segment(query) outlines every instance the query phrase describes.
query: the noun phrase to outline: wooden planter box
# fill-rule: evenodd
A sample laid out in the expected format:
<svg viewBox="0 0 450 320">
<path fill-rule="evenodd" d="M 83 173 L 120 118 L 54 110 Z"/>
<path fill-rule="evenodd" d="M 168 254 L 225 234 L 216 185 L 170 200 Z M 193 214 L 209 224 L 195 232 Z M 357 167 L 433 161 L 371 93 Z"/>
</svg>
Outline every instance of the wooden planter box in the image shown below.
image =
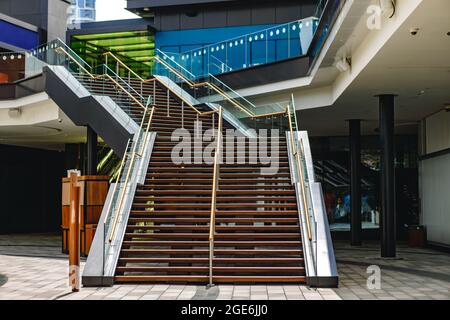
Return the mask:
<svg viewBox="0 0 450 320">
<path fill-rule="evenodd" d="M 104 203 L 108 192 L 109 184 L 109 176 L 80 176 L 78 179 L 80 187 L 80 238 L 81 240 L 80 249 L 82 256 L 87 256 L 95 234 L 96 227 L 100 218 Z M 70 178 L 62 178 L 62 185 L 62 253 L 68 253 L 69 233 L 70 199 Z"/>
</svg>

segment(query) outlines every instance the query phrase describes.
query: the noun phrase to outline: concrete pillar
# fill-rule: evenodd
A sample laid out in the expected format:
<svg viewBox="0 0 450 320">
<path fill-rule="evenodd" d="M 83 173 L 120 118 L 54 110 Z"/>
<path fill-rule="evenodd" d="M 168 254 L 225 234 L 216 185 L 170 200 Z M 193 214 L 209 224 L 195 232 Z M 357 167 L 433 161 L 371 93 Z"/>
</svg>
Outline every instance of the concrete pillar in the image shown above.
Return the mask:
<svg viewBox="0 0 450 320">
<path fill-rule="evenodd" d="M 353 119 L 349 121 L 349 134 L 350 156 L 350 167 L 351 181 L 350 186 L 351 192 L 350 196 L 351 206 L 351 246 L 361 246 L 361 232 L 362 228 L 361 221 L 361 137 L 360 120 Z"/>
<path fill-rule="evenodd" d="M 98 137 L 95 131 L 93 130 L 88 126 L 87 129 L 87 145 L 86 143 L 87 151 L 87 160 L 86 175 L 97 175 L 97 145 Z"/>
<path fill-rule="evenodd" d="M 395 175 L 394 130 L 394 119 L 395 95 L 389 94 L 379 96 L 380 137 L 381 147 L 381 257 L 396 257 L 396 221 L 395 198 Z"/>
</svg>

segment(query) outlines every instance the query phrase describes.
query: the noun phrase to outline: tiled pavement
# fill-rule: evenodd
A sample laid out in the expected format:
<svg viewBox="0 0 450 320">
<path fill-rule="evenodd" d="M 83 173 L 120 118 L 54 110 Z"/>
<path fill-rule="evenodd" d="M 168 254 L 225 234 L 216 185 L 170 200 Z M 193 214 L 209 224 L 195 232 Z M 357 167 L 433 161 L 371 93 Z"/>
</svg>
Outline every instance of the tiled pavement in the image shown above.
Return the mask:
<svg viewBox="0 0 450 320">
<path fill-rule="evenodd" d="M 399 259 L 379 259 L 379 249 L 375 242 L 354 249 L 343 242 L 336 242 L 336 253 L 340 277 L 340 286 L 336 289 L 311 289 L 305 286 L 291 285 L 221 285 L 206 290 L 204 286 L 186 285 L 117 285 L 110 288 L 83 288 L 77 293 L 70 293 L 67 277 L 68 269 L 67 256 L 60 253 L 60 240 L 58 236 L 44 235 L 28 235 L 24 236 L 0 236 L 0 299 L 94 299 L 153 300 L 157 299 L 202 300 L 208 299 L 231 300 L 250 300 L 285 299 L 304 300 L 377 299 L 450 299 L 450 255 L 428 249 L 413 249 L 400 245 L 398 252 Z M 366 284 L 368 275 L 366 271 L 369 265 L 378 265 L 381 269 L 381 289 L 368 289 Z"/>
</svg>

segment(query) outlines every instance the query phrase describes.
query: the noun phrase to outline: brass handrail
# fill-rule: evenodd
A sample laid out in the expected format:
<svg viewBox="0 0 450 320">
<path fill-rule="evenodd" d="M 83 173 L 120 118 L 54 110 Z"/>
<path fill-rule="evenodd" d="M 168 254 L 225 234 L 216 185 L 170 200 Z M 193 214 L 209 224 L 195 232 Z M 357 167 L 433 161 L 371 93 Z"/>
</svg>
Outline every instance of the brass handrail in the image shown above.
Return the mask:
<svg viewBox="0 0 450 320">
<path fill-rule="evenodd" d="M 112 149 L 110 149 L 108 153 L 98 162 L 97 167 L 97 172 L 101 172 L 108 162 L 113 155 L 114 154 L 114 150 Z"/>
<path fill-rule="evenodd" d="M 145 132 L 145 139 L 140 152 L 137 152 L 136 148 L 138 143 L 136 142 L 132 153 L 130 163 L 121 194 L 119 200 L 117 212 L 113 221 L 109 242 L 112 242 L 113 238 L 114 238 L 117 226 L 119 214 L 122 208 L 128 182 L 130 178 L 132 167 L 137 156 L 142 156 L 147 142 L 148 133 L 155 109 L 155 106 L 153 106 L 147 125 Z M 55 50 L 61 51 L 80 68 L 92 79 L 96 80 L 106 77 L 114 83 L 140 106 L 144 109 L 144 113 L 139 131 L 142 132 L 143 127 L 146 115 L 148 111 L 148 106 L 144 106 L 136 97 L 129 92 L 112 77 L 107 73 L 98 76 L 94 75 L 88 70 L 65 50 L 60 47 Z M 118 63 L 124 67 L 134 75 L 142 82 L 150 82 L 156 80 L 152 79 L 147 81 L 141 77 L 131 69 L 113 54 L 109 52 L 105 54 L 114 58 Z M 123 157 L 116 180 L 116 182 L 113 193 L 116 192 L 124 165 L 126 160 L 129 156 L 127 152 L 130 143 L 129 139 L 127 146 L 124 157 Z M 186 103 L 193 108 L 201 115 L 209 115 L 218 111 L 216 110 L 205 112 L 201 112 L 189 103 Z M 104 223 L 105 225 L 108 219 L 112 206 L 112 202 L 108 205 L 108 210 L 105 216 Z"/>
<path fill-rule="evenodd" d="M 153 106 L 148 120 L 146 129 L 145 134 L 143 138 L 144 140 L 142 144 L 140 152 L 137 152 L 138 142 L 136 140 L 131 156 L 131 158 L 124 184 L 119 200 L 118 206 L 114 218 L 109 239 L 110 244 L 114 238 L 116 231 L 119 214 L 121 210 L 123 205 L 123 201 L 126 193 L 128 182 L 130 178 L 132 172 L 132 168 L 134 164 L 136 157 L 141 157 L 147 145 L 147 140 L 150 126 L 156 106 Z M 148 111 L 148 105 L 142 119 L 138 137 L 142 131 L 145 121 L 145 117 Z"/>
<path fill-rule="evenodd" d="M 216 146 L 214 161 L 212 194 L 211 203 L 210 225 L 209 238 L 209 286 L 213 286 L 213 269 L 214 249 L 215 231 L 215 227 L 216 219 L 215 221 L 216 209 L 217 193 L 219 185 L 220 167 L 222 139 L 222 128 L 223 124 L 222 115 L 222 107 L 219 107 L 218 116 L 218 125 L 216 141 L 217 141 Z"/>
<path fill-rule="evenodd" d="M 218 128 L 217 143 L 214 161 L 214 167 L 211 203 L 210 229 L 209 236 L 209 244 L 210 248 L 209 257 L 209 284 L 213 286 L 213 270 L 214 248 L 215 222 L 215 218 L 217 195 L 220 164 L 221 145 L 223 124 L 222 113 L 222 107 L 220 106 L 218 110 L 214 110 L 206 112 L 201 112 L 188 101 L 166 86 L 168 90 L 175 94 L 200 115 L 208 115 L 218 113 Z M 118 214 L 121 210 L 125 191 L 129 178 L 131 168 L 136 156 L 140 154 L 133 152 L 131 159 L 131 163 L 125 181 L 125 186 L 119 201 L 118 209 L 113 222 L 111 234 L 109 240 L 110 243 L 114 237 L 115 232 L 118 219 Z M 180 73 L 158 57 L 154 58 L 163 64 L 178 77 L 187 83 L 192 88 L 207 85 L 221 95 L 221 90 L 215 86 L 209 83 L 196 84 L 187 79 Z M 141 77 L 121 61 L 113 53 L 106 53 L 105 56 L 110 56 L 125 68 L 139 80 L 142 82 L 149 82 Z M 226 99 L 233 103 L 233 99 L 224 94 L 223 95 Z M 149 121 L 146 131 L 148 131 Z"/>
<path fill-rule="evenodd" d="M 216 85 L 209 82 L 204 82 L 197 85 L 206 85 L 222 96 L 236 107 L 245 113 L 252 118 L 254 118 L 257 116 L 253 113 L 252 113 L 246 109 L 243 105 L 239 103 L 234 99 L 232 98 L 222 90 Z"/>
<path fill-rule="evenodd" d="M 131 98 L 137 104 L 145 110 L 145 106 L 135 97 L 121 85 L 112 77 L 109 74 L 105 73 L 102 75 L 94 75 L 89 71 L 71 55 L 65 50 L 63 48 L 59 47 L 54 50 L 58 51 L 62 51 L 67 57 L 78 65 L 91 79 L 95 80 L 102 79 L 105 77 L 109 79 L 111 81 Z"/>
<path fill-rule="evenodd" d="M 149 79 L 144 79 L 124 63 L 115 55 L 111 52 L 107 52 L 103 54 L 106 57 L 110 56 L 111 57 L 118 63 L 135 76 L 135 78 L 143 83 L 148 83 L 156 81 L 156 79 L 155 78 Z M 175 92 L 168 86 L 164 83 L 160 82 L 164 86 L 180 99 L 183 101 L 191 108 L 201 116 L 205 116 L 216 112 L 215 110 L 211 111 L 203 112 L 199 110 L 188 100 L 181 96 L 176 92 Z M 186 81 L 184 77 L 180 74 L 174 71 L 171 67 L 158 57 L 152 57 L 152 59 L 157 60 L 161 63 L 163 64 L 179 77 L 180 77 L 185 81 Z"/>
<path fill-rule="evenodd" d="M 215 84 L 208 81 L 197 83 L 187 78 L 180 72 L 173 67 L 158 56 L 152 57 L 152 58 L 157 60 L 163 64 L 180 78 L 184 81 L 188 83 L 191 88 L 202 87 L 208 87 L 212 89 L 217 93 L 233 104 L 234 106 L 238 108 L 252 118 L 267 117 L 286 113 L 284 111 L 280 112 L 269 113 L 264 115 L 257 115 L 253 113 L 247 109 L 240 103 L 229 95 L 223 90 Z M 185 69 L 186 72 L 190 72 Z M 180 67 L 184 69 L 181 65 Z"/>
<path fill-rule="evenodd" d="M 112 77 L 109 74 L 105 73 L 104 76 L 105 76 L 123 91 L 137 104 L 144 109 L 145 109 L 144 105 L 132 94 L 129 92 Z"/>
<path fill-rule="evenodd" d="M 99 77 L 94 77 L 94 75 L 89 71 L 78 61 L 64 49 L 62 47 L 58 47 L 54 49 L 57 52 L 62 51 L 65 55 L 79 66 L 84 72 L 88 74 L 91 78 L 96 79 L 101 78 Z"/>
<path fill-rule="evenodd" d="M 228 95 L 225 91 L 221 89 L 216 85 L 210 82 L 204 81 L 206 82 L 197 83 L 193 82 L 184 75 L 162 59 L 158 55 L 150 58 L 155 60 L 162 64 L 179 78 L 183 81 L 187 83 L 191 88 L 208 87 L 223 97 L 232 104 L 252 118 L 272 116 L 278 114 L 282 114 L 285 112 L 279 112 L 260 116 L 250 112 L 240 103 Z M 144 79 L 124 63 L 116 56 L 110 52 L 103 53 L 106 57 L 110 56 L 123 67 L 129 72 L 135 76 L 135 78 L 144 83 L 150 82 L 156 79 Z M 182 97 L 175 92 L 172 92 L 185 102 L 188 106 L 192 108 L 201 115 L 206 115 L 212 112 L 201 112 L 187 100 Z M 170 88 L 163 83 L 162 83 L 166 88 L 170 90 Z"/>
<path fill-rule="evenodd" d="M 158 57 L 154 57 L 163 64 L 184 81 L 188 83 L 192 88 L 205 87 L 209 87 L 218 94 L 223 97 L 237 108 L 241 110 L 251 118 L 269 117 L 279 115 L 285 114 L 285 111 L 269 113 L 261 115 L 258 115 L 250 111 L 246 108 L 240 103 L 215 84 L 207 81 L 198 83 L 196 83 L 188 79 L 183 75 L 179 72 L 178 72 L 171 66 Z"/>
<path fill-rule="evenodd" d="M 230 102 L 236 107 L 248 115 L 253 118 L 255 115 L 248 111 L 245 107 L 240 104 L 234 99 L 230 97 L 224 92 L 226 91 L 221 90 L 218 86 L 207 81 L 198 83 L 196 83 L 188 79 L 181 73 L 168 64 L 162 59 L 155 55 L 154 59 L 166 66 L 166 68 L 170 69 L 171 71 L 185 82 L 192 88 L 205 87 L 209 87 Z"/>
<path fill-rule="evenodd" d="M 168 64 L 162 59 L 155 55 L 152 59 L 156 60 L 167 68 L 178 77 L 188 84 L 192 88 L 205 87 L 205 86 L 210 88 L 223 97 L 232 104 L 252 118 L 268 117 L 282 114 L 285 112 L 279 112 L 269 113 L 262 115 L 257 115 L 249 111 L 241 104 L 230 96 L 216 85 L 209 82 L 194 83 L 194 82 L 188 79 L 181 73 Z M 60 50 L 74 62 L 88 75 L 94 80 L 103 78 L 105 76 L 116 85 L 141 107 L 145 109 L 144 105 L 121 85 L 112 77 L 106 73 L 104 75 L 96 76 L 89 71 L 80 63 L 74 58 L 67 51 L 60 47 L 59 47 L 54 50 Z M 111 52 L 105 52 L 105 57 L 110 56 L 118 63 L 125 68 L 139 80 L 144 83 L 147 83 L 155 81 L 155 79 L 144 79 L 130 68 Z M 175 95 L 186 103 L 186 104 L 200 115 L 205 116 L 216 112 L 216 110 L 204 112 L 200 111 L 188 100 L 173 91 L 165 83 L 160 83 L 163 85 Z"/>
<path fill-rule="evenodd" d="M 196 84 L 188 79 L 171 66 L 168 64 L 162 59 L 157 56 L 155 56 L 151 58 L 155 60 L 156 60 L 167 68 L 178 77 L 188 84 L 191 88 L 195 88 L 198 87 Z M 213 113 L 217 112 L 217 110 L 215 110 L 203 112 L 199 110 L 188 100 L 181 96 L 164 83 L 160 81 L 160 83 L 173 93 L 175 95 L 183 101 L 191 108 L 195 111 L 201 116 L 209 115 Z"/>
<path fill-rule="evenodd" d="M 300 184 L 302 193 L 303 207 L 305 215 L 307 230 L 307 235 L 310 242 L 312 240 L 311 223 L 310 221 L 308 205 L 305 188 L 304 181 L 303 167 L 301 164 L 300 153 L 296 145 L 294 137 L 294 133 L 290 110 L 290 105 L 288 104 L 287 108 L 287 112 L 289 121 L 290 133 L 291 146 L 292 152 L 296 160 L 296 164 L 299 175 Z M 295 110 L 292 111 L 295 112 Z"/>
<path fill-rule="evenodd" d="M 115 184 L 114 189 L 112 194 L 115 194 L 116 190 L 117 190 L 118 182 L 126 160 L 128 155 L 127 153 L 131 140 L 132 139 L 128 139 L 127 145 L 125 149 L 124 155 L 122 159 L 121 164 L 119 168 Z M 112 198 L 108 206 L 105 217 L 103 221 L 103 224 L 106 225 L 107 220 L 109 216 L 109 213 L 111 209 L 112 203 Z"/>
<path fill-rule="evenodd" d="M 283 111 L 281 111 L 270 113 L 263 114 L 254 116 L 253 119 L 263 118 L 268 117 L 273 117 L 285 115 L 287 114 L 287 110 Z"/>
<path fill-rule="evenodd" d="M 126 69 L 132 74 L 139 80 L 142 82 L 147 83 L 151 82 L 156 81 L 154 78 L 148 79 L 143 79 L 142 77 L 129 67 L 123 62 L 115 55 L 111 52 L 107 52 L 103 54 L 106 58 L 107 59 L 108 56 L 110 56 L 118 63 Z M 108 61 L 106 60 L 106 66 Z"/>
</svg>

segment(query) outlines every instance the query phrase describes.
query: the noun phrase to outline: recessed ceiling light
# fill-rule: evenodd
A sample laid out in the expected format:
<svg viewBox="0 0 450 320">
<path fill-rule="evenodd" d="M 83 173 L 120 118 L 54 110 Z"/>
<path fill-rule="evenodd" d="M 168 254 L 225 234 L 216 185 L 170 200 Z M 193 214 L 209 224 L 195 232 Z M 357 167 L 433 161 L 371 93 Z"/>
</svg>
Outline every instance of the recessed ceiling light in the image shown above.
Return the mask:
<svg viewBox="0 0 450 320">
<path fill-rule="evenodd" d="M 142 10 L 149 12 L 147 11 L 150 11 L 150 8 L 147 7 Z"/>
<path fill-rule="evenodd" d="M 410 29 L 410 34 L 414 36 L 416 36 L 420 30 L 419 28 L 415 27 Z"/>
</svg>

